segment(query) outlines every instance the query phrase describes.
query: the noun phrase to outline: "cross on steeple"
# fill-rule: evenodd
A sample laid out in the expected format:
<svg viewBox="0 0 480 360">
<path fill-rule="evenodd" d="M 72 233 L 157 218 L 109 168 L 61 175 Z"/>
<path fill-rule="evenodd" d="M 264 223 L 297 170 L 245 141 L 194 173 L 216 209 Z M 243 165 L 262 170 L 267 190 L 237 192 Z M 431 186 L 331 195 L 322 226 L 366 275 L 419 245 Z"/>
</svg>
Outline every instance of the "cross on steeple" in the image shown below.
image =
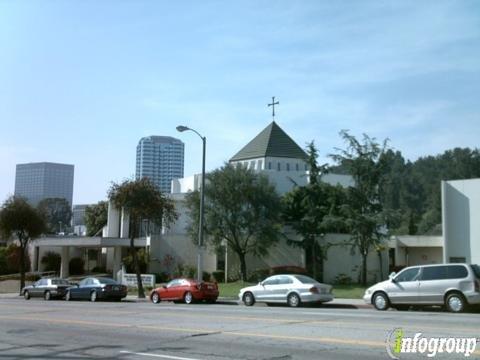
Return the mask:
<svg viewBox="0 0 480 360">
<path fill-rule="evenodd" d="M 267 104 L 269 108 L 271 105 L 272 107 L 272 117 L 274 121 L 275 113 L 275 105 L 279 105 L 279 101 L 275 102 L 275 96 L 272 97 L 272 102 L 271 104 Z"/>
</svg>

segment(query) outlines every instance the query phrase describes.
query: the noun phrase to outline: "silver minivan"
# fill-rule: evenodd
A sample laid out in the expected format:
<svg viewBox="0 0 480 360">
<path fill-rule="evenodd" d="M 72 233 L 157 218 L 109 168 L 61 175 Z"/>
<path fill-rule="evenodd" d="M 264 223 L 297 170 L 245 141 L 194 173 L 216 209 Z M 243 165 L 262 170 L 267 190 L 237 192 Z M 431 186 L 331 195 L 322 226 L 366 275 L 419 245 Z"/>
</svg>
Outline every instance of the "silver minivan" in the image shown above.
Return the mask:
<svg viewBox="0 0 480 360">
<path fill-rule="evenodd" d="M 444 305 L 450 312 L 462 312 L 468 304 L 480 304 L 480 266 L 474 265 L 453 263 L 449 264 L 426 265 L 407 267 L 397 274 L 392 273 L 388 280 L 378 283 L 367 289 L 363 298 L 366 303 L 373 304 L 377 310 L 385 310 L 391 307 L 400 310 L 408 309 L 410 305 Z"/>
</svg>

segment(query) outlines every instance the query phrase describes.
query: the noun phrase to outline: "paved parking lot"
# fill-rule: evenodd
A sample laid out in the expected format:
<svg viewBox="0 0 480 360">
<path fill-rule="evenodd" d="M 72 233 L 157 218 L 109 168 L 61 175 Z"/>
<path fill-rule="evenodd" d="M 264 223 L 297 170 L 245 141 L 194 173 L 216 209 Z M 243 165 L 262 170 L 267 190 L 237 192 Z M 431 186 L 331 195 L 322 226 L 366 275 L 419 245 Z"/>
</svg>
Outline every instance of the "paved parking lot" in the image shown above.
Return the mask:
<svg viewBox="0 0 480 360">
<path fill-rule="evenodd" d="M 395 328 L 402 328 L 406 334 L 421 332 L 426 336 L 457 337 L 480 337 L 480 317 L 479 313 L 453 314 L 440 312 L 420 311 L 401 312 L 395 311 L 380 312 L 370 309 L 318 308 L 297 308 L 256 306 L 248 308 L 243 306 L 194 304 L 190 305 L 166 303 L 156 305 L 146 302 L 98 303 L 32 300 L 26 301 L 19 297 L 0 299 L 0 358 L 5 359 L 145 359 L 152 358 L 175 359 L 316 359 L 388 359 L 385 344 L 386 335 Z M 480 353 L 477 349 L 473 356 L 478 357 Z"/>
</svg>

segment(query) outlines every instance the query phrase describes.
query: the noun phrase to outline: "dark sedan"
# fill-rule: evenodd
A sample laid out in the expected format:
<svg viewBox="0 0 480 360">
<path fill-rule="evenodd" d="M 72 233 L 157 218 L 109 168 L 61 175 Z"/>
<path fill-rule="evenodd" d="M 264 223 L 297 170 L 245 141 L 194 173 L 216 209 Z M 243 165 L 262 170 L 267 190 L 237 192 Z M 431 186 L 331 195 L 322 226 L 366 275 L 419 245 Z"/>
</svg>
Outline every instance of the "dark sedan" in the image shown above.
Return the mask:
<svg viewBox="0 0 480 360">
<path fill-rule="evenodd" d="M 67 290 L 71 285 L 67 280 L 59 278 L 42 278 L 33 284 L 26 287 L 22 289 L 22 294 L 27 301 L 32 297 L 42 297 L 46 300 L 50 300 L 54 298 L 63 298 L 65 295 Z"/>
<path fill-rule="evenodd" d="M 101 299 L 109 299 L 118 301 L 127 296 L 127 287 L 110 278 L 98 277 L 88 277 L 79 282 L 79 284 L 68 288 L 64 299 L 68 301 L 73 300 L 79 300 L 84 299 L 94 302 Z"/>
</svg>

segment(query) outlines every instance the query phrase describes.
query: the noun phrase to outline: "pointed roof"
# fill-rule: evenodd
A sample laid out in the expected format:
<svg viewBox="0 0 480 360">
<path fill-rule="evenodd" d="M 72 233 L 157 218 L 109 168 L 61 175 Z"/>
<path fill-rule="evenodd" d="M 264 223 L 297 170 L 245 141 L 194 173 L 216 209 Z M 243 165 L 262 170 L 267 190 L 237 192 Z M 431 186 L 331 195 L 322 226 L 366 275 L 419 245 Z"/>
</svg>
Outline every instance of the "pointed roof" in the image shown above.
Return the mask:
<svg viewBox="0 0 480 360">
<path fill-rule="evenodd" d="M 230 159 L 230 161 L 236 161 L 267 157 L 279 157 L 301 159 L 306 159 L 307 155 L 301 147 L 293 141 L 291 137 L 287 134 L 273 121 L 252 140 Z"/>
</svg>

